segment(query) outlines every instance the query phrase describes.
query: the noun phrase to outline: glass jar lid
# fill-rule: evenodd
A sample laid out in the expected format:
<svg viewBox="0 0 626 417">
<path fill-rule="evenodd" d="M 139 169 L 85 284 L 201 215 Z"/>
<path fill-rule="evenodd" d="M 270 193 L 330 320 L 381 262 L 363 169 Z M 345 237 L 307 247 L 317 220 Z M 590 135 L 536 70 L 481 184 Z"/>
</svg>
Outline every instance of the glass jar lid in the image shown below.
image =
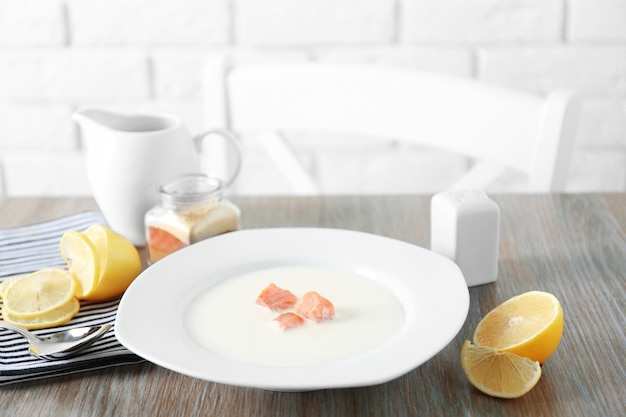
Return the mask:
<svg viewBox="0 0 626 417">
<path fill-rule="evenodd" d="M 164 204 L 175 206 L 180 205 L 184 205 L 221 199 L 221 197 L 225 189 L 223 181 L 219 178 L 202 174 L 186 174 L 175 178 L 166 184 L 160 186 L 159 191 Z"/>
</svg>

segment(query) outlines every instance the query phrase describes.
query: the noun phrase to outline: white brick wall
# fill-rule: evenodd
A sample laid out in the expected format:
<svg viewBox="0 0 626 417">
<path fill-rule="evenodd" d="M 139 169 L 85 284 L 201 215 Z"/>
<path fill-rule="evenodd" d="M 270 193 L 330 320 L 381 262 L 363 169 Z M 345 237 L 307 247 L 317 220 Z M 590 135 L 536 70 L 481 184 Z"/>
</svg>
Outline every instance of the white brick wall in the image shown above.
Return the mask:
<svg viewBox="0 0 626 417">
<path fill-rule="evenodd" d="M 389 44 L 394 40 L 395 28 L 395 0 L 265 0 L 235 0 L 235 41 L 243 45 L 275 45 L 279 46 L 290 45 L 330 44 Z"/>
<path fill-rule="evenodd" d="M 559 40 L 562 30 L 564 16 L 563 9 L 564 3 L 560 0 L 404 0 L 402 3 L 404 7 L 402 17 L 402 39 L 411 43 L 430 42 L 463 43 L 467 44 L 486 43 L 554 42 Z"/>
<path fill-rule="evenodd" d="M 598 190 L 626 190 L 626 0 L 0 0 L 0 190 L 12 195 L 45 194 L 89 194 L 84 172 L 82 143 L 69 115 L 78 107 L 89 105 L 105 106 L 127 111 L 166 111 L 180 115 L 193 131 L 203 128 L 201 74 L 203 60 L 215 54 L 230 53 L 237 61 L 290 60 L 353 61 L 419 68 L 466 76 L 541 93 L 557 87 L 579 89 L 588 93 L 569 189 L 573 191 Z M 376 186 L 391 191 L 430 191 L 418 166 L 440 167 L 441 154 L 427 160 L 421 151 L 396 147 L 387 143 L 335 146 L 333 140 L 318 142 L 310 139 L 302 141 L 298 150 L 329 192 L 373 192 Z M 238 192 L 290 192 L 255 144 L 246 142 L 246 165 L 238 186 Z M 355 175 L 359 166 L 376 175 L 376 181 L 361 183 Z M 445 159 L 460 170 L 465 161 Z M 404 174 L 402 181 L 392 180 L 398 171 Z"/>
<path fill-rule="evenodd" d="M 569 38 L 574 41 L 626 41 L 626 2 L 622 0 L 570 0 L 569 5 L 570 11 L 567 30 Z"/>
<path fill-rule="evenodd" d="M 94 49 L 70 48 L 42 50 L 29 48 L 20 50 L 4 50 L 0 56 L 0 90 L 5 98 L 14 99 L 69 101 L 95 99 L 130 99 L 147 98 L 151 95 L 147 53 L 123 49 Z"/>
<path fill-rule="evenodd" d="M 584 44 L 580 46 L 524 46 L 516 48 L 480 48 L 478 52 L 479 77 L 487 81 L 512 86 L 531 91 L 542 92 L 552 88 L 576 88 L 585 91 L 615 93 L 626 96 L 626 44 L 621 46 Z"/>
<path fill-rule="evenodd" d="M 73 107 L 63 104 L 30 103 L 26 102 L 13 104 L 0 103 L 0 147 L 2 154 L 6 151 L 22 150 L 26 151 L 45 150 L 52 150 L 71 151 L 76 149 L 78 145 L 78 140 L 75 127 L 70 118 Z"/>
<path fill-rule="evenodd" d="M 56 0 L 43 1 L 37 0 L 2 0 L 0 4 L 0 45 L 21 47 L 30 46 L 52 46 L 65 44 L 67 39 L 67 28 L 62 0 Z"/>
<path fill-rule="evenodd" d="M 194 0 L 157 1 L 153 0 L 67 0 L 71 30 L 71 39 L 74 44 L 83 46 L 108 45 L 193 45 L 226 44 L 230 39 L 230 2 L 225 0 L 198 1 Z"/>
</svg>

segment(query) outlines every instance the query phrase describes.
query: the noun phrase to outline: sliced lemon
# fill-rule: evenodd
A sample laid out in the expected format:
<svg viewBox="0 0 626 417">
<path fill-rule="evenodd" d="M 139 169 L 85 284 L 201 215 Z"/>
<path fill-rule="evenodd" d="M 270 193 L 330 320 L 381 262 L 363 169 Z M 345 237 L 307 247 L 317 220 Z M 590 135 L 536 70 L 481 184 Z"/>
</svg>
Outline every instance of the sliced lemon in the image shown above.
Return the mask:
<svg viewBox="0 0 626 417">
<path fill-rule="evenodd" d="M 121 296 L 141 271 L 141 262 L 139 254 L 136 248 L 128 239 L 108 228 L 100 225 L 95 225 L 88 228 L 83 234 L 91 241 L 96 251 L 96 255 L 99 259 L 100 273 L 96 283 L 89 292 L 85 293 L 82 298 L 94 301 L 102 301 L 112 299 Z"/>
<path fill-rule="evenodd" d="M 4 321 L 31 330 L 47 328 L 58 326 L 69 322 L 78 312 L 80 308 L 80 303 L 74 296 L 66 304 L 33 317 L 28 318 L 16 317 L 4 307 L 2 310 L 2 317 Z"/>
<path fill-rule="evenodd" d="M 4 281 L 0 282 L 0 298 L 4 298 L 4 294 L 8 288 L 13 279 L 5 279 Z"/>
<path fill-rule="evenodd" d="M 491 347 L 500 351 L 514 353 L 542 363 L 553 353 L 561 340 L 563 329 L 563 312 L 559 301 L 553 294 L 539 291 L 532 291 L 511 298 L 489 312 L 480 322 L 476 328 L 473 338 L 475 344 Z"/>
<path fill-rule="evenodd" d="M 483 393 L 500 398 L 517 398 L 529 392 L 537 383 L 541 376 L 541 367 L 539 362 L 508 352 L 501 352 L 493 348 L 474 345 L 466 341 L 461 350 L 461 365 L 470 383 Z"/>
<path fill-rule="evenodd" d="M 53 268 L 41 270 L 13 279 L 11 283 L 6 289 L 3 296 L 3 311 L 16 318 L 34 318 L 63 306 L 70 302 L 74 298 L 75 286 L 75 282 L 66 270 Z"/>
<path fill-rule="evenodd" d="M 66 262 L 70 273 L 77 281 L 77 285 L 75 294 L 78 299 L 85 299 L 93 290 L 97 286 L 100 275 L 100 258 L 95 247 L 85 234 L 73 231 L 65 232 L 60 241 L 60 247 L 62 255 Z"/>
</svg>

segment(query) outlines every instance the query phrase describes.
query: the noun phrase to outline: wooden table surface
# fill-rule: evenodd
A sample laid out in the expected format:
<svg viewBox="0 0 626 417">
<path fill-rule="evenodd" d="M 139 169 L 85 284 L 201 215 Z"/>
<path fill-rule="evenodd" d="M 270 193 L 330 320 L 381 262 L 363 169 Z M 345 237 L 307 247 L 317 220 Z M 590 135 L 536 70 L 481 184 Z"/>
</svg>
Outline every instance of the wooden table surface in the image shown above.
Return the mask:
<svg viewBox="0 0 626 417">
<path fill-rule="evenodd" d="M 502 214 L 498 282 L 470 288 L 470 310 L 465 324 L 455 339 L 441 352 L 422 366 L 397 379 L 377 386 L 296 393 L 275 392 L 217 384 L 178 374 L 147 362 L 143 363 L 0 387 L 0 416 L 31 417 L 47 415 L 72 416 L 299 416 L 398 416 L 421 415 L 454 416 L 626 416 L 626 344 L 624 315 L 626 302 L 626 194 L 559 195 L 505 195 L 492 197 L 500 206 Z M 552 292 L 560 299 L 564 310 L 565 324 L 563 338 L 557 350 L 544 366 L 542 378 L 532 391 L 519 399 L 507 400 L 492 398 L 477 391 L 466 380 L 459 363 L 459 351 L 464 340 L 471 338 L 473 330 L 483 315 L 511 296 L 534 289 Z M 429 196 L 342 196 L 338 197 L 249 197 L 232 199 L 242 208 L 243 228 L 303 226 L 329 227 L 366 231 L 410 242 L 425 247 L 429 246 Z M 89 198 L 14 198 L 0 202 L 0 228 L 30 224 L 98 207 Z"/>
</svg>

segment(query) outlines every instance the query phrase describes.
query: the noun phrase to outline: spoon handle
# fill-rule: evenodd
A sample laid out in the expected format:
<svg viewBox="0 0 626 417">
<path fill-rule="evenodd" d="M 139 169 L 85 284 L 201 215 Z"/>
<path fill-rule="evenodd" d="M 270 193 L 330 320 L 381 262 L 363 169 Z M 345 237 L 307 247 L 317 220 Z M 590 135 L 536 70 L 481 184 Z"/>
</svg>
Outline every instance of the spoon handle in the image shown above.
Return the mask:
<svg viewBox="0 0 626 417">
<path fill-rule="evenodd" d="M 23 336 L 31 342 L 35 342 L 39 340 L 37 337 L 27 330 L 22 328 L 21 327 L 10 324 L 3 321 L 0 321 L 0 328 L 1 328 L 13 331 Z"/>
</svg>

